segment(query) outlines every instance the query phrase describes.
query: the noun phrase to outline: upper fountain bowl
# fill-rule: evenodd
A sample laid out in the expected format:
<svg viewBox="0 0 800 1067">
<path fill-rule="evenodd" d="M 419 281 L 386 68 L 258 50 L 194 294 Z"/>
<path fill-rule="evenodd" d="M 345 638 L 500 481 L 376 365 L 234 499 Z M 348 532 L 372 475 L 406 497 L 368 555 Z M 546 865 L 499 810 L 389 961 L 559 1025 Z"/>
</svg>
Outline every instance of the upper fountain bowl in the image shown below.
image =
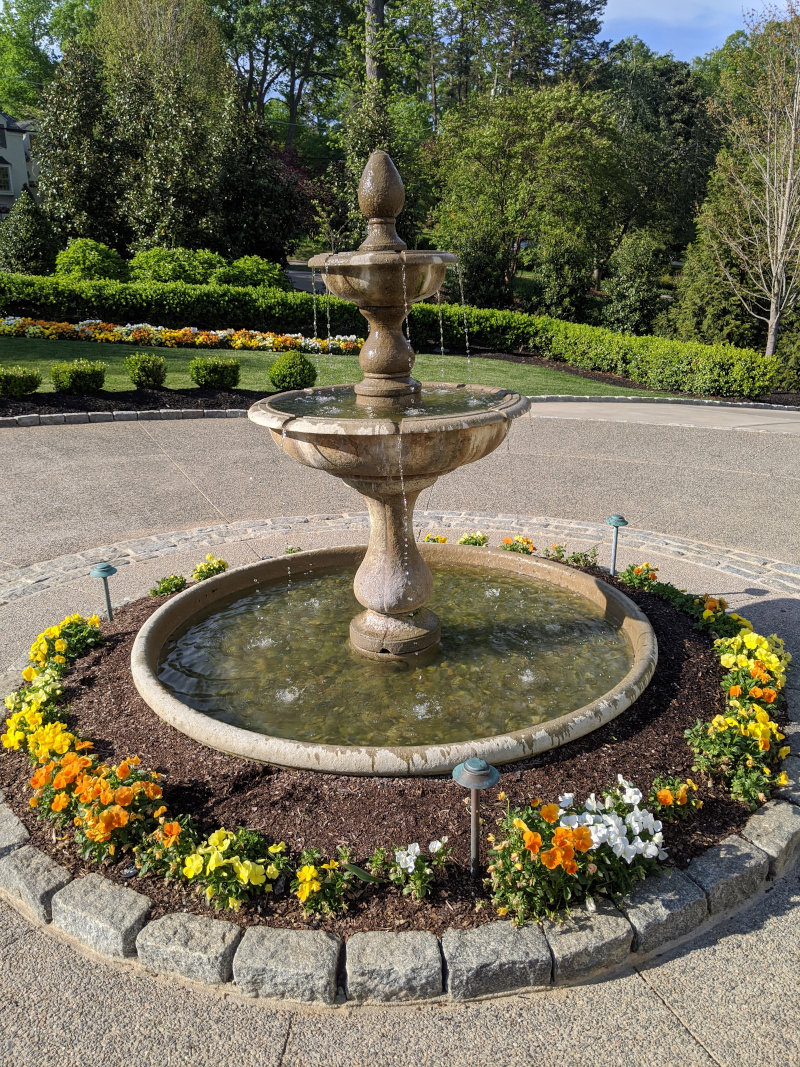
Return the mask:
<svg viewBox="0 0 800 1067">
<path fill-rule="evenodd" d="M 457 255 L 436 251 L 359 251 L 317 255 L 309 260 L 309 266 L 322 271 L 327 288 L 335 295 L 360 307 L 409 307 L 414 303 L 430 298 L 440 289 L 448 266 L 457 264 Z"/>
</svg>

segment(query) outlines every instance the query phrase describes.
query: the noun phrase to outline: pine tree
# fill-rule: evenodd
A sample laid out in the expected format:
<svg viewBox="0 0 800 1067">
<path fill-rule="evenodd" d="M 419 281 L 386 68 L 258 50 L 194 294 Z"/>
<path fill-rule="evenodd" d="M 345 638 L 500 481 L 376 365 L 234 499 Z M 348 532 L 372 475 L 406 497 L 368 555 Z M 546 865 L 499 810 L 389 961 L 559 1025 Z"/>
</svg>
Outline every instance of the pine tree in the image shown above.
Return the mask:
<svg viewBox="0 0 800 1067">
<path fill-rule="evenodd" d="M 25 186 L 6 219 L 0 226 L 0 270 L 15 273 L 45 275 L 53 273 L 56 255 L 59 249 L 59 243 L 51 223 L 26 186 Z"/>
</svg>

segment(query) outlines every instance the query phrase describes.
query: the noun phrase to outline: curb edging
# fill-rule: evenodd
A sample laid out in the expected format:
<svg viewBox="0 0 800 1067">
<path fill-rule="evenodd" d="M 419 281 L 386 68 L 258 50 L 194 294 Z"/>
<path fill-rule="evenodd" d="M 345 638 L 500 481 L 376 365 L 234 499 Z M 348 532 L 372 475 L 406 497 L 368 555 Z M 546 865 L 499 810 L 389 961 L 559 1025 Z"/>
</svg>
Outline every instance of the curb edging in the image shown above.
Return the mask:
<svg viewBox="0 0 800 1067">
<path fill-rule="evenodd" d="M 242 933 L 235 922 L 176 912 L 148 922 L 152 902 L 146 895 L 110 882 L 95 872 L 75 879 L 42 853 L 18 838 L 0 860 L 0 896 L 40 926 L 54 928 L 108 959 L 125 958 L 146 972 L 175 976 L 219 988 L 232 988 L 249 997 L 337 1006 L 346 1003 L 418 1002 L 444 997 L 453 1002 L 588 981 L 672 948 L 698 927 L 723 921 L 792 869 L 800 854 L 800 807 L 780 797 L 751 815 L 740 836 L 733 834 L 692 861 L 685 873 L 666 867 L 663 881 L 647 880 L 617 907 L 606 904 L 577 907 L 568 920 L 516 928 L 500 920 L 470 930 L 447 929 L 440 939 L 426 931 L 356 933 L 345 943 L 339 936 L 322 931 L 255 926 Z M 0 804 L 0 841 L 16 817 L 6 804 Z M 41 901 L 43 876 L 49 897 L 39 912 L 31 902 Z"/>
</svg>

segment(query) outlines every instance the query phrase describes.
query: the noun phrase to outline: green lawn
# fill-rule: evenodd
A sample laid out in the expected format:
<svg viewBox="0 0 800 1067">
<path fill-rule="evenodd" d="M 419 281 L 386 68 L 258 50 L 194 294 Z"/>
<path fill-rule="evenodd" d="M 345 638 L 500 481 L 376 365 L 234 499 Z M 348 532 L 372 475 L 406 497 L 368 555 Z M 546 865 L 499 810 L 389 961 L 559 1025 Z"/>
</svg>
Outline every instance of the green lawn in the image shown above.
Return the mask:
<svg viewBox="0 0 800 1067">
<path fill-rule="evenodd" d="M 49 369 L 54 362 L 82 358 L 102 361 L 108 365 L 105 382 L 106 391 L 126 391 L 132 388 L 124 366 L 126 356 L 135 351 L 147 351 L 162 355 L 167 362 L 166 388 L 192 388 L 188 367 L 190 360 L 198 355 L 218 354 L 238 358 L 242 365 L 240 388 L 271 392 L 268 371 L 276 355 L 265 352 L 160 348 L 132 345 L 19 338 L 0 338 L 0 366 L 19 365 L 38 368 L 42 375 L 41 392 L 52 392 Z M 503 361 L 420 353 L 417 357 L 414 373 L 420 380 L 461 382 L 501 387 L 529 395 L 556 394 L 592 395 L 662 395 L 594 381 L 554 370 Z M 322 355 L 308 357 L 316 362 L 319 375 L 317 385 L 340 384 L 358 380 L 362 377 L 356 356 Z"/>
</svg>

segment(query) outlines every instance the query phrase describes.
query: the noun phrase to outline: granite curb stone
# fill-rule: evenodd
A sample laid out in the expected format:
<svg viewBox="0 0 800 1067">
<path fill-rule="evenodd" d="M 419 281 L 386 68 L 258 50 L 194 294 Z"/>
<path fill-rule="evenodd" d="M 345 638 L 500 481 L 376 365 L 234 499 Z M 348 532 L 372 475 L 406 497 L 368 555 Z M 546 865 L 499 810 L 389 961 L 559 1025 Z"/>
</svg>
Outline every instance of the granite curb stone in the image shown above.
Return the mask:
<svg viewBox="0 0 800 1067">
<path fill-rule="evenodd" d="M 541 929 L 536 925 L 516 928 L 509 922 L 495 922 L 470 930 L 447 929 L 441 939 L 449 995 L 459 1000 L 486 995 L 506 992 L 521 988 L 550 986 L 553 963 L 548 943 Z"/>
<path fill-rule="evenodd" d="M 668 942 L 680 938 L 703 923 L 709 914 L 705 892 L 693 881 L 677 870 L 667 870 L 658 878 L 649 879 L 637 886 L 629 897 L 621 903 L 620 908 L 634 929 L 634 951 L 645 953 L 659 948 Z"/>
<path fill-rule="evenodd" d="M 24 845 L 28 842 L 30 835 L 25 826 L 8 805 L 0 802 L 0 858 Z"/>
<path fill-rule="evenodd" d="M 634 929 L 626 917 L 612 905 L 600 904 L 592 912 L 585 904 L 575 908 L 568 919 L 563 922 L 544 920 L 543 927 L 553 958 L 553 980 L 555 984 L 588 977 L 592 974 L 621 964 L 629 956 L 634 936 Z"/>
<path fill-rule="evenodd" d="M 800 805 L 800 759 L 796 756 L 790 755 L 784 759 L 780 767 L 787 775 L 788 780 L 787 785 L 781 788 L 777 791 L 776 795 L 793 804 Z"/>
<path fill-rule="evenodd" d="M 234 980 L 242 992 L 251 996 L 333 1004 L 337 990 L 337 975 L 343 944 L 339 937 L 323 931 L 299 931 L 251 926 L 245 933 L 236 950 L 233 961 Z"/>
<path fill-rule="evenodd" d="M 709 914 L 713 915 L 737 906 L 753 895 L 765 884 L 769 871 L 769 857 L 759 848 L 736 835 L 730 835 L 721 842 L 709 848 L 700 856 L 692 860 L 686 871 L 687 876 L 701 887 L 707 897 Z"/>
<path fill-rule="evenodd" d="M 41 923 L 51 922 L 51 903 L 53 895 L 69 883 L 72 876 L 68 871 L 46 854 L 30 845 L 26 845 L 0 858 L 0 888 L 10 897 L 20 900 Z"/>
<path fill-rule="evenodd" d="M 242 936 L 242 930 L 234 923 L 185 913 L 172 913 L 150 922 L 140 930 L 136 939 L 136 946 L 139 962 L 145 967 L 155 972 L 180 976 L 210 985 L 224 984 L 231 980 L 234 954 Z"/>
<path fill-rule="evenodd" d="M 351 935 L 346 946 L 347 999 L 359 1002 L 378 1002 L 420 1000 L 441 995 L 443 990 L 442 963 L 438 938 L 433 933 L 426 931 L 403 931 L 399 932 L 361 932 Z"/>
<path fill-rule="evenodd" d="M 94 873 L 74 880 L 52 897 L 52 923 L 63 931 L 102 955 L 118 958 L 136 956 L 136 937 L 148 919 L 151 907 L 151 899 L 135 891 L 119 886 Z"/>
<path fill-rule="evenodd" d="M 793 867 L 800 856 L 800 808 L 793 804 L 772 800 L 752 814 L 742 832 L 742 836 L 763 851 L 769 858 L 769 877 L 773 879 L 780 877 Z"/>
</svg>

